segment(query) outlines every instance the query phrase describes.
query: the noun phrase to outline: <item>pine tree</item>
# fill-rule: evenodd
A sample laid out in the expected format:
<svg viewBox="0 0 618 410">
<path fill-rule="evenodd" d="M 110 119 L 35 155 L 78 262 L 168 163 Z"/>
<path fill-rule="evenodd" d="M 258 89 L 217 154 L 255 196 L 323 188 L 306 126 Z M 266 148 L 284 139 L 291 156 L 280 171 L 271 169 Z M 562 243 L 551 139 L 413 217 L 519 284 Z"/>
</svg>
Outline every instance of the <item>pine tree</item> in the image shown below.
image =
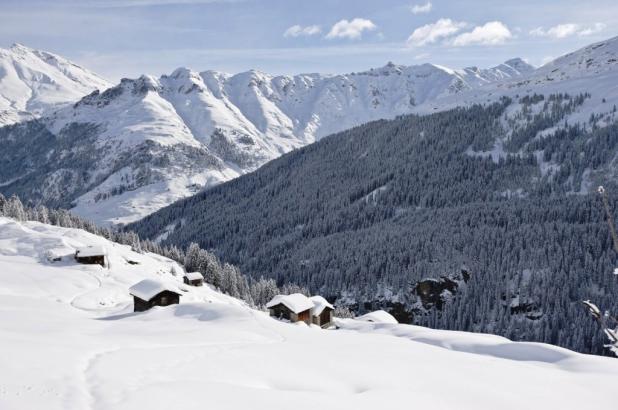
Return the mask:
<svg viewBox="0 0 618 410">
<path fill-rule="evenodd" d="M 4 206 L 4 214 L 8 217 L 13 218 L 19 221 L 26 221 L 26 212 L 22 203 L 20 199 L 16 195 L 12 195 L 9 199 Z"/>
<path fill-rule="evenodd" d="M 194 242 L 192 242 L 187 249 L 185 256 L 184 263 L 185 267 L 189 272 L 193 271 L 197 271 L 199 267 L 199 260 L 200 248 L 198 244 Z"/>
</svg>

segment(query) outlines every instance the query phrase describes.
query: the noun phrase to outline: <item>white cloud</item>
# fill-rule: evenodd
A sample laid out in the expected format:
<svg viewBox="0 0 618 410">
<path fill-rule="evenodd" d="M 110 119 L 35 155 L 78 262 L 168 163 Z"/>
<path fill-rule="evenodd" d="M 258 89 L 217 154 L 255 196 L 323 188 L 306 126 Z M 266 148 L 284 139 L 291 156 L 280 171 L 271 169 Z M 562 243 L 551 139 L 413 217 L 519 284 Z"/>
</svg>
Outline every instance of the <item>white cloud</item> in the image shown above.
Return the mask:
<svg viewBox="0 0 618 410">
<path fill-rule="evenodd" d="M 460 34 L 453 41 L 453 46 L 482 45 L 493 45 L 502 44 L 513 37 L 512 33 L 506 25 L 499 21 L 492 21 L 480 26 L 476 26 L 472 31 Z"/>
<path fill-rule="evenodd" d="M 529 34 L 533 36 L 538 37 L 546 36 L 546 32 L 543 27 L 538 27 L 534 29 L 530 31 L 529 30 Z"/>
<path fill-rule="evenodd" d="M 449 19 L 440 19 L 434 23 L 429 24 L 416 28 L 409 37 L 406 44 L 410 47 L 419 47 L 436 42 L 441 39 L 453 35 L 463 28 L 467 24 L 462 22 L 456 22 Z"/>
<path fill-rule="evenodd" d="M 534 29 L 529 32 L 530 35 L 538 37 L 548 37 L 556 39 L 560 39 L 576 35 L 581 36 L 587 36 L 598 33 L 604 30 L 607 26 L 603 23 L 596 23 L 592 26 L 584 27 L 579 24 L 569 23 L 565 23 L 554 26 L 547 29 L 540 27 Z"/>
<path fill-rule="evenodd" d="M 361 37 L 363 32 L 375 30 L 377 27 L 373 22 L 367 19 L 359 18 L 354 18 L 353 20 L 349 21 L 345 19 L 341 20 L 334 25 L 326 36 L 327 39 L 342 38 L 357 39 Z"/>
<path fill-rule="evenodd" d="M 299 25 L 293 25 L 286 30 L 282 36 L 286 37 L 312 36 L 321 33 L 321 27 L 317 25 L 312 25 L 303 27 Z"/>
<path fill-rule="evenodd" d="M 529 35 L 540 37 L 550 37 L 558 39 L 568 37 L 576 34 L 579 28 L 577 24 L 568 23 L 554 26 L 546 30 L 542 27 L 539 27 L 530 31 Z"/>
<path fill-rule="evenodd" d="M 601 32 L 607 27 L 606 24 L 602 23 L 596 23 L 592 26 L 584 28 L 578 32 L 579 37 L 580 36 L 587 36 L 595 34 Z"/>
<path fill-rule="evenodd" d="M 413 5 L 410 7 L 410 11 L 414 14 L 420 14 L 429 13 L 432 9 L 432 3 L 430 2 L 425 3 L 427 4 L 417 4 Z"/>
</svg>

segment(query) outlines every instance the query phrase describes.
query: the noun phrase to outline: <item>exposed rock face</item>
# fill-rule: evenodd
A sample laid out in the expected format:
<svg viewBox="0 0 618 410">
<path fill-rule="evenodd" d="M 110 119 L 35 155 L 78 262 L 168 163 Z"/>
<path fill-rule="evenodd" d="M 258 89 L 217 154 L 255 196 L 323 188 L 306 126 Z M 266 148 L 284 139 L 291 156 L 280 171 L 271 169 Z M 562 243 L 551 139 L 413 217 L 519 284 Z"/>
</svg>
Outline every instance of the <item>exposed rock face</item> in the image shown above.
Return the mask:
<svg viewBox="0 0 618 410">
<path fill-rule="evenodd" d="M 450 298 L 456 294 L 460 286 L 465 283 L 470 279 L 470 273 L 466 268 L 462 268 L 459 274 L 448 276 L 443 276 L 437 279 L 433 278 L 424 279 L 416 283 L 413 292 L 418 297 L 423 308 L 428 309 L 435 308 L 441 311 L 443 306 Z"/>
<path fill-rule="evenodd" d="M 534 299 L 527 297 L 522 297 L 518 295 L 511 297 L 509 302 L 507 304 L 507 298 L 505 294 L 500 296 L 503 301 L 503 305 L 508 308 L 511 315 L 517 315 L 522 316 L 530 320 L 538 320 L 543 317 L 543 313 L 538 304 Z"/>
</svg>

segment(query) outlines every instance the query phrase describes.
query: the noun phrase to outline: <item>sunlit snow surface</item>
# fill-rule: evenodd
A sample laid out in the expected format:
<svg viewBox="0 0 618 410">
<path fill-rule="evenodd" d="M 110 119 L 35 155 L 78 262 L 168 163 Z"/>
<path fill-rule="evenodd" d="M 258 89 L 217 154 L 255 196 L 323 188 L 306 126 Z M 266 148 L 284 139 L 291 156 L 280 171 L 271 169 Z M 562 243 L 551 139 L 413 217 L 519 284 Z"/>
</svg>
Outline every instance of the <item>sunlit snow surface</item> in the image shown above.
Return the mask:
<svg viewBox="0 0 618 410">
<path fill-rule="evenodd" d="M 182 284 L 182 271 L 176 266 L 177 277 L 171 274 L 173 262 L 155 255 L 142 255 L 82 231 L 0 219 L 0 409 L 189 409 L 362 409 L 421 408 L 444 409 L 556 409 L 615 408 L 615 384 L 618 377 L 618 360 L 578 354 L 564 349 L 537 343 L 514 343 L 498 336 L 434 330 L 413 326 L 339 319 L 340 330 L 324 330 L 279 322 L 207 287 L 190 288 Z M 134 314 L 127 288 L 144 278 L 154 278 L 185 290 L 180 305 Z M 110 268 L 75 264 L 69 256 L 77 246 L 102 245 L 109 251 Z M 67 255 L 59 262 L 49 262 L 47 256 Z"/>
<path fill-rule="evenodd" d="M 14 44 L 10 49 L 0 49 L 0 126 L 30 119 L 44 113 L 75 101 L 97 89 L 103 90 L 111 86 L 110 83 L 90 71 L 54 54 L 29 48 L 19 44 Z"/>
</svg>

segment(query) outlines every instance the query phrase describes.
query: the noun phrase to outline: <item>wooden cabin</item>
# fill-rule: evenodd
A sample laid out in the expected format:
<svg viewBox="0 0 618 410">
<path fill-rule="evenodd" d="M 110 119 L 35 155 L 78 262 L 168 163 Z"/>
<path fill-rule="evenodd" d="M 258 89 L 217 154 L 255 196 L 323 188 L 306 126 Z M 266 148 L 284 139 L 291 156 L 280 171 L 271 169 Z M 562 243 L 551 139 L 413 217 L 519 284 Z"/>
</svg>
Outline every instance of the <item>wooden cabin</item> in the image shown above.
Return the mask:
<svg viewBox="0 0 618 410">
<path fill-rule="evenodd" d="M 204 281 L 204 279 L 203 275 L 199 272 L 188 272 L 190 273 L 185 273 L 183 280 L 185 284 L 193 286 L 202 286 Z"/>
<path fill-rule="evenodd" d="M 85 247 L 77 248 L 74 256 L 75 260 L 79 263 L 86 264 L 98 264 L 104 267 L 106 266 L 107 256 L 107 252 L 104 246 L 87 246 Z"/>
<path fill-rule="evenodd" d="M 291 322 L 304 322 L 309 326 L 311 323 L 311 310 L 314 305 L 310 299 L 299 293 L 288 295 L 276 295 L 266 306 L 269 310 L 270 316 L 280 319 L 287 320 Z"/>
<path fill-rule="evenodd" d="M 158 281 L 149 279 L 145 279 L 132 286 L 129 290 L 134 299 L 134 312 L 138 312 L 145 311 L 155 306 L 167 306 L 180 303 L 179 301 L 181 294 L 172 287 Z"/>
<path fill-rule="evenodd" d="M 323 328 L 328 327 L 332 325 L 332 321 L 334 309 L 334 306 L 321 296 L 313 296 L 309 298 L 314 305 L 311 311 L 312 319 L 312 323 Z"/>
</svg>

